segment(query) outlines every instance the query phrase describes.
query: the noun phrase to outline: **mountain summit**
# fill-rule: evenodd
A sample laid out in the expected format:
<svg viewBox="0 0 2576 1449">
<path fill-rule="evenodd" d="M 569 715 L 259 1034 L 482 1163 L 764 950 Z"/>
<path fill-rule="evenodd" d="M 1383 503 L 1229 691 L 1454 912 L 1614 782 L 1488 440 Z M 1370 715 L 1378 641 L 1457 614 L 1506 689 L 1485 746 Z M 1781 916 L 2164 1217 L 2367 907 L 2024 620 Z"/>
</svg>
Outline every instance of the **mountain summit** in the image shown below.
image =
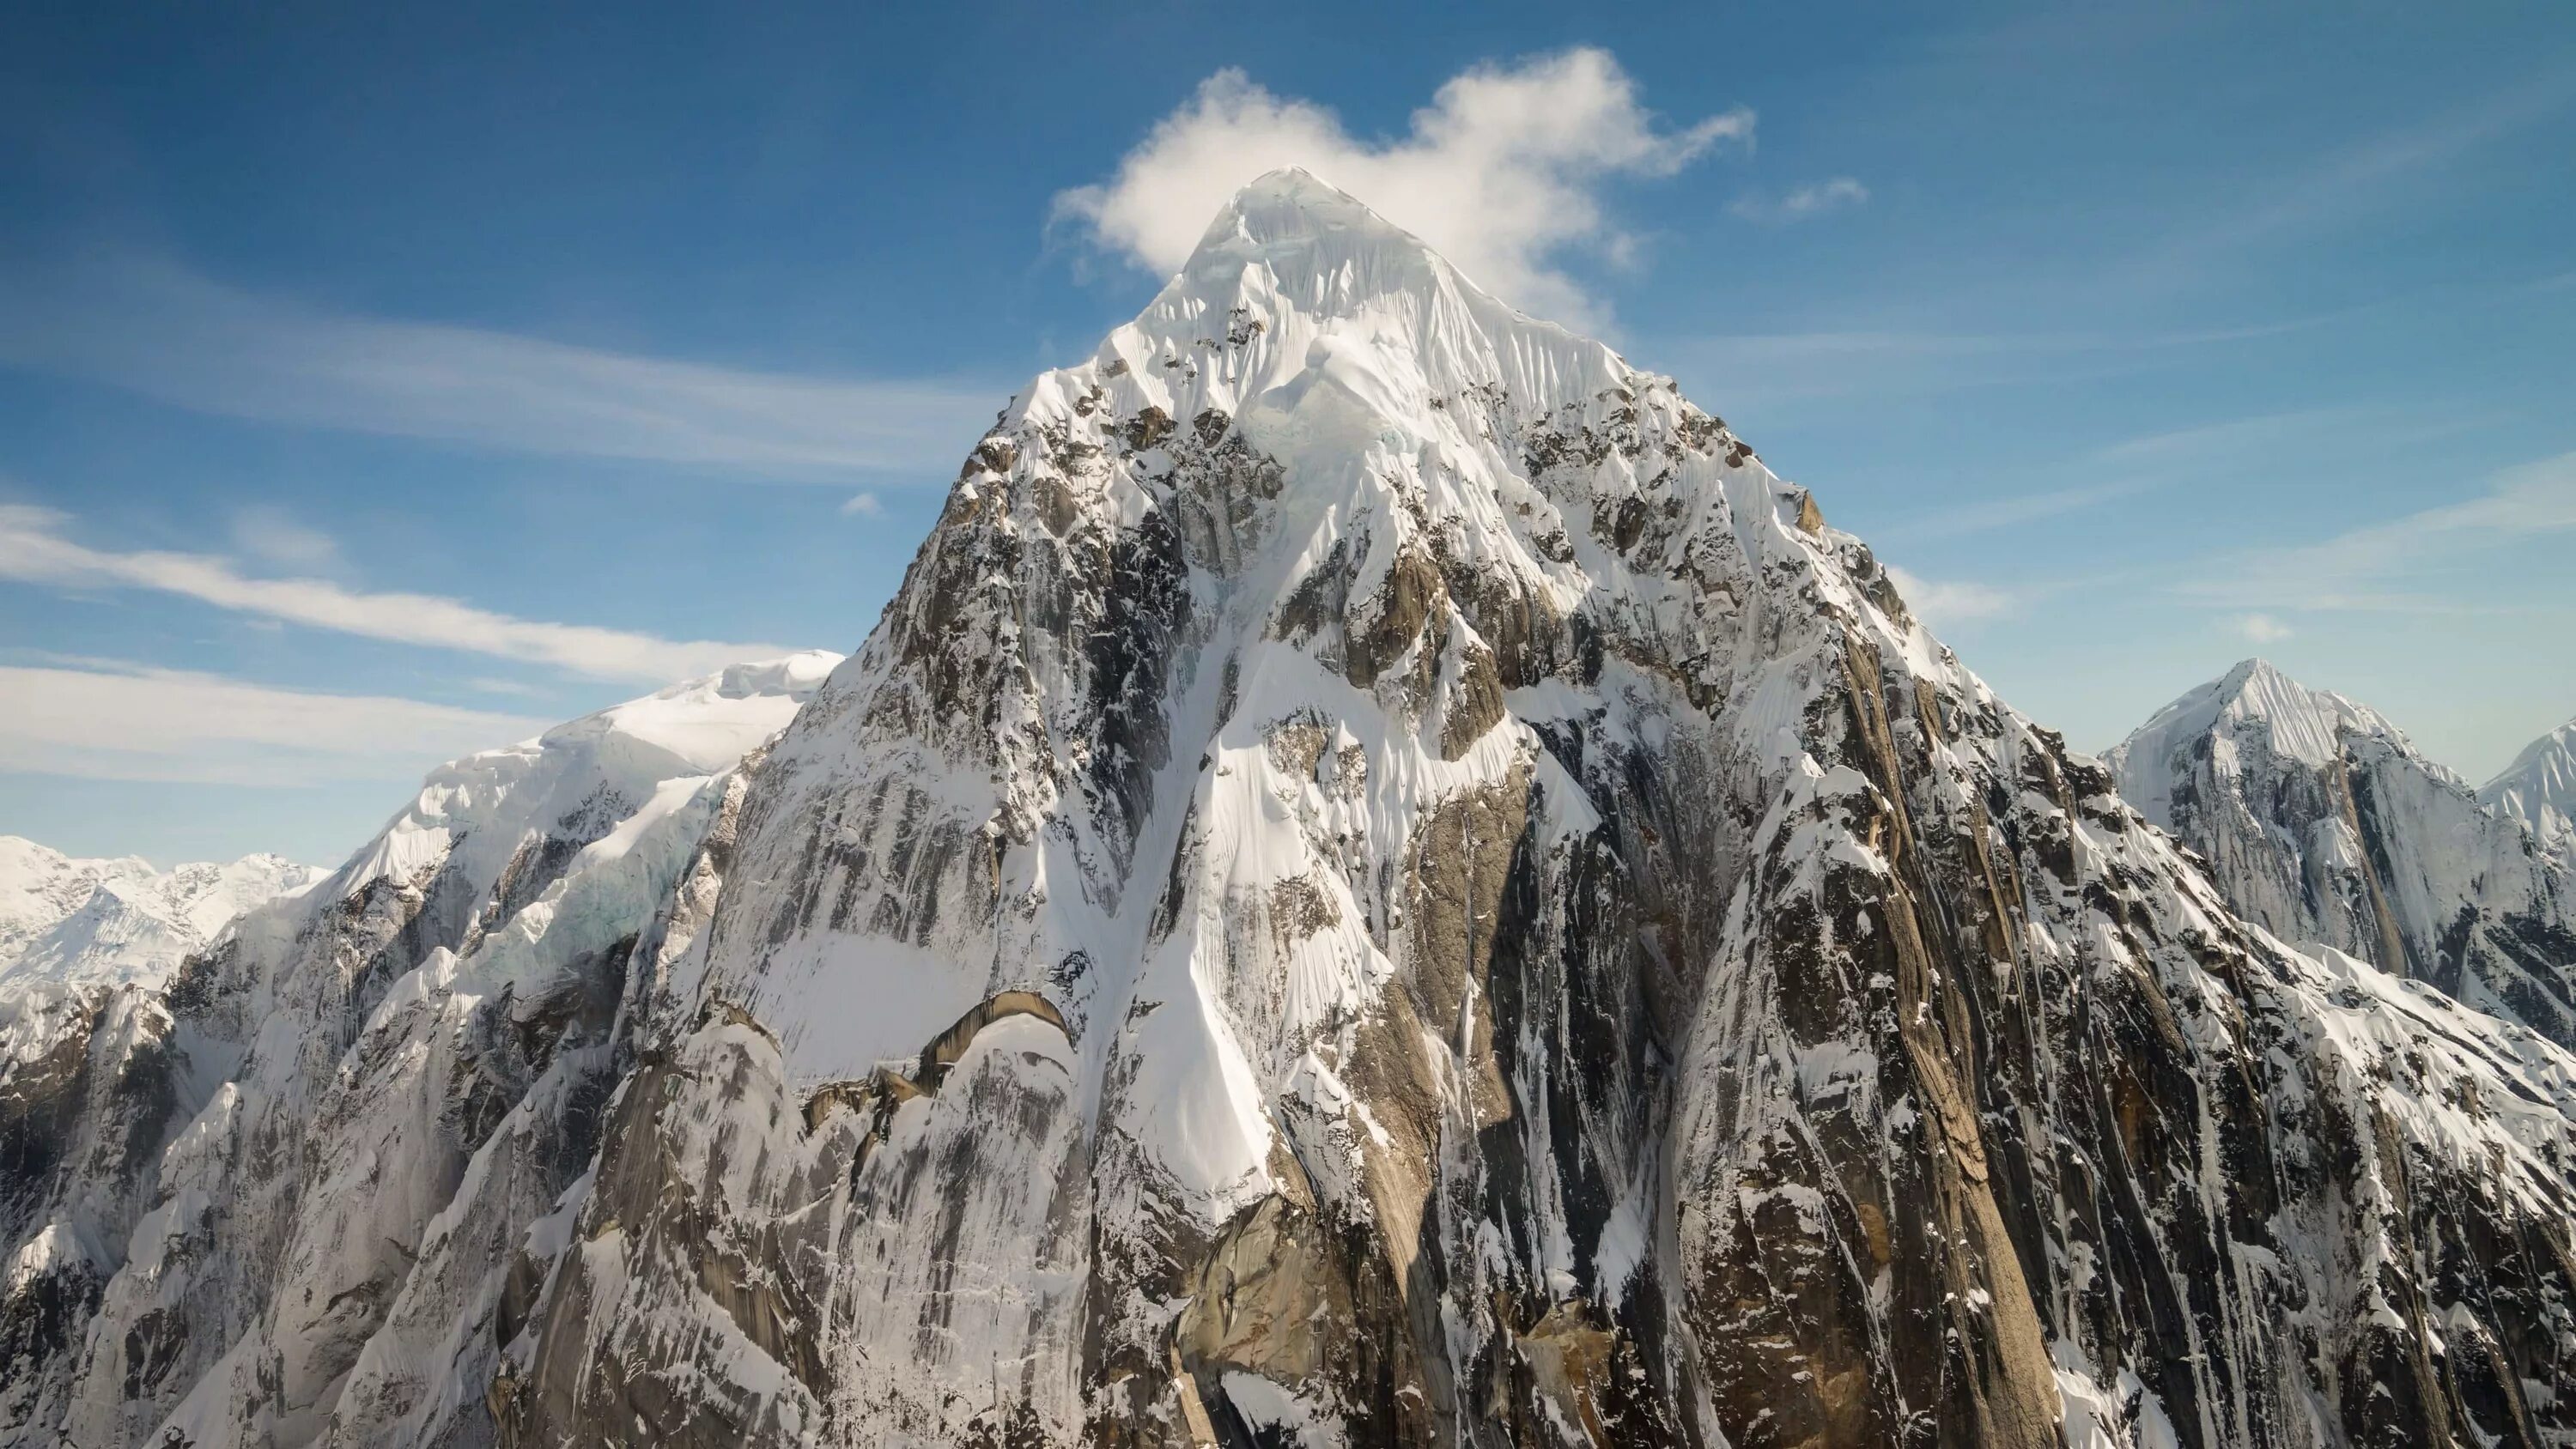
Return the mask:
<svg viewBox="0 0 2576 1449">
<path fill-rule="evenodd" d="M 301 1128 L 254 1082 L 179 1130 L 134 1190 L 157 1205 L 83 1331 L 48 1340 L 66 1401 L 77 1443 L 227 1445 L 2318 1445 L 2547 1441 L 2576 1427 L 2576 1057 L 2336 951 L 2302 953 L 2235 917 L 2185 854 L 2120 800 L 2107 773 L 2004 705 L 1913 619 L 1884 568 L 1722 423 L 1602 346 L 1505 308 L 1353 200 L 1293 171 L 1247 187 L 1160 296 L 1085 363 L 1041 376 L 978 442 L 877 630 L 738 771 L 689 785 L 696 854 L 544 909 L 504 882 L 439 912 L 435 871 L 396 877 L 361 903 L 368 1011 L 329 1020 L 330 1086 Z M 176 1009 L 222 1013 L 265 978 L 242 961 L 205 966 Z M 570 922 L 581 953 L 502 954 L 519 933 Z M 257 1163 L 250 1197 L 206 1187 L 228 1162 Z"/>
</svg>

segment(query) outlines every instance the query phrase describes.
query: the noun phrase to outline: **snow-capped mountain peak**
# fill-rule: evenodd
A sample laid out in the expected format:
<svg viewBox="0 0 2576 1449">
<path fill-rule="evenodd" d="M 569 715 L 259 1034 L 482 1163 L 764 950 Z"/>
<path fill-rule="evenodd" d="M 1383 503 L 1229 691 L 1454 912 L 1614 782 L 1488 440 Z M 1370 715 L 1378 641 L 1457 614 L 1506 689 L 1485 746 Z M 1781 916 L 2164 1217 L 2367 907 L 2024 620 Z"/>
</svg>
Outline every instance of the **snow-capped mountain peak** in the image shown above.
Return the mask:
<svg viewBox="0 0 2576 1449">
<path fill-rule="evenodd" d="M 2182 695 L 2104 757 L 2127 800 L 2198 852 L 2235 910 L 2290 940 L 2327 944 L 2396 973 L 2430 981 L 2475 1006 L 2517 1017 L 2565 1044 L 2576 1044 L 2576 876 L 2537 845 L 2522 820 L 2486 806 L 2458 775 L 2421 754 L 2385 716 L 2340 694 L 2305 687 L 2258 658 Z"/>
<path fill-rule="evenodd" d="M 2155 714 L 2104 759 L 2120 772 L 2123 795 L 2153 819 L 2166 818 L 2176 775 L 2169 767 L 2194 741 L 2224 737 L 2233 749 L 2254 742 L 2271 758 L 2319 769 L 2341 758 L 2350 738 L 2379 738 L 2410 754 L 2415 753 L 2403 734 L 2381 714 L 2341 694 L 2303 686 L 2263 658 L 2244 659 L 2218 678 L 2188 691 Z"/>
<path fill-rule="evenodd" d="M 2559 852 L 2576 869 L 2576 720 L 2535 739 L 2516 759 L 2478 792 L 2483 801 L 2527 826 L 2544 845 Z"/>
<path fill-rule="evenodd" d="M 23 1350 L 0 1338 L 0 1445 L 395 1446 L 1180 1446 L 2207 1445 L 2547 1442 L 2576 1414 L 2575 1059 L 2533 1034 L 2331 952 L 2304 954 L 2231 914 L 2193 863 L 2116 796 L 2109 774 L 2006 706 L 1910 617 L 1887 571 L 1719 422 L 1606 348 L 1496 304 L 1414 240 L 1313 178 L 1281 172 L 1246 188 L 1155 302 L 1083 363 L 1041 376 L 973 447 L 937 524 L 867 642 L 738 767 L 703 775 L 656 705 L 453 765 L 307 912 L 259 912 L 167 994 L 191 1089 L 181 1111 L 106 1113 L 90 1203 L 0 1191 L 25 1272 L 0 1321 L 64 1324 Z"/>
</svg>

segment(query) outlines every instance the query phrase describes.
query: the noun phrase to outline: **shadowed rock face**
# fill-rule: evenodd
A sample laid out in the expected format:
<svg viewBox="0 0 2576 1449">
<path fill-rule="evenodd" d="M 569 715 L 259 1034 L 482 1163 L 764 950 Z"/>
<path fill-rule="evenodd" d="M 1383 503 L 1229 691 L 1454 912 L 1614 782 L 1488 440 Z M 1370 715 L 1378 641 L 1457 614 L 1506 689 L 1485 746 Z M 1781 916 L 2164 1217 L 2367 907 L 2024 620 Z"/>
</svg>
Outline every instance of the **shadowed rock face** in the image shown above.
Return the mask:
<svg viewBox="0 0 2576 1449">
<path fill-rule="evenodd" d="M 2569 1134 L 2576 1061 L 2538 1037 L 2334 952 L 2298 953 L 2239 918 L 2094 765 L 2006 707 L 1908 616 L 1883 569 L 1721 424 L 1604 349 L 1508 311 L 1346 197 L 1286 174 L 1238 197 L 1164 296 L 1085 364 L 1040 378 L 978 446 L 879 629 L 771 746 L 720 784 L 615 960 L 549 978 L 615 982 L 608 1023 L 555 1049 L 561 1093 L 509 1086 L 479 1162 L 363 1222 L 418 1222 L 376 1308 L 262 1299 L 254 1353 L 206 1387 L 203 1444 L 811 1445 L 2534 1445 L 2576 1429 Z M 314 1312 L 410 1325 L 364 1343 L 337 1393 L 324 1378 Z M 334 1053 L 385 1079 L 375 1022 L 428 982 L 404 972 Z"/>
</svg>

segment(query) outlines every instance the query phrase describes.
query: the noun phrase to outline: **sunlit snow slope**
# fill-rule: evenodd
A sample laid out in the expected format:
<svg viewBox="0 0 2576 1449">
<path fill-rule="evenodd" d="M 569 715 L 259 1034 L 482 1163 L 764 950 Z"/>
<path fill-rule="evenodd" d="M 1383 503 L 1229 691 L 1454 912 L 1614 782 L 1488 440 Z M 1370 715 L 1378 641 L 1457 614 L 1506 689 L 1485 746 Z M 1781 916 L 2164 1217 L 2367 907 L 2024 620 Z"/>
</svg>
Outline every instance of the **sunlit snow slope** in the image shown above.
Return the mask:
<svg viewBox="0 0 2576 1449">
<path fill-rule="evenodd" d="M 343 1443 L 491 1441 L 482 1400 L 514 1252 L 584 1170 L 597 1138 L 599 1104 L 622 1068 L 616 1026 L 637 954 L 649 954 L 679 912 L 675 890 L 738 792 L 737 762 L 784 726 L 838 658 L 814 654 L 730 669 L 446 766 L 368 847 L 316 887 L 255 910 L 182 968 L 168 989 L 0 991 L 0 1241 L 14 1246 L 0 1295 L 0 1445 L 301 1444 L 327 1432 Z"/>
<path fill-rule="evenodd" d="M 2524 749 L 2508 767 L 2479 791 L 2481 800 L 2526 825 L 2541 842 L 2576 868 L 2576 721 L 2546 733 Z"/>
</svg>

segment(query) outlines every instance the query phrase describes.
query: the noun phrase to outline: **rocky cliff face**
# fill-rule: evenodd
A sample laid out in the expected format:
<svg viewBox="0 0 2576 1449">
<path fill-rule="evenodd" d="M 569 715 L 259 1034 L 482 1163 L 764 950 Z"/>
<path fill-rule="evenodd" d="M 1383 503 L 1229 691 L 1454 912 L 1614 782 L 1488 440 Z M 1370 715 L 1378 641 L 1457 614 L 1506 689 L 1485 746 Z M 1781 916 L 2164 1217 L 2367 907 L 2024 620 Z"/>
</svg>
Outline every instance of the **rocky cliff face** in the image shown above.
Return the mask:
<svg viewBox="0 0 2576 1449">
<path fill-rule="evenodd" d="M 2203 857 L 2213 880 L 2236 912 L 2291 941 L 2319 942 L 2436 986 L 2480 1010 L 2513 1016 L 2565 1045 L 2576 1045 L 2576 871 L 2512 812 L 2491 807 L 2457 777 L 2419 754 L 2393 724 L 2352 700 L 2299 685 L 2258 659 L 2175 701 L 2105 757 L 2127 799 Z M 2506 786 L 2536 819 L 2550 809 L 2545 793 Z M 2546 785 L 2543 757 L 2532 778 Z"/>
<path fill-rule="evenodd" d="M 167 1426 L 197 1445 L 2528 1445 L 2576 1434 L 2575 1059 L 2532 1033 L 2331 951 L 2301 953 L 2230 913 L 2199 869 L 2119 798 L 2108 773 L 2006 707 L 1911 619 L 1884 569 L 1722 424 L 1602 347 L 1511 312 L 1348 198 L 1290 172 L 1247 189 L 1156 303 L 1082 365 L 1041 377 L 978 445 L 876 633 L 741 771 L 695 787 L 694 853 L 579 914 L 619 966 L 483 974 L 464 926 L 519 895 L 478 870 L 450 911 L 433 866 L 327 950 L 342 1037 L 273 1029 L 159 1153 L 154 1205 L 55 1399 L 82 1446 L 148 1443 Z M 223 958 L 192 967 L 173 1009 L 246 1038 L 258 974 Z"/>
<path fill-rule="evenodd" d="M 670 965 L 672 1025 L 622 1092 L 593 1188 L 493 1391 L 506 1443 L 1959 1443 L 2388 1444 L 2555 1432 L 2567 1253 L 2564 1058 L 2528 1034 L 2241 924 L 2097 769 L 2003 706 L 1914 623 L 1878 564 L 1721 424 L 1602 348 L 1508 312 L 1350 201 L 1291 175 L 1246 192 L 1163 296 L 1086 364 L 1041 378 L 977 449 L 887 619 L 760 766 L 708 925 Z"/>
</svg>

